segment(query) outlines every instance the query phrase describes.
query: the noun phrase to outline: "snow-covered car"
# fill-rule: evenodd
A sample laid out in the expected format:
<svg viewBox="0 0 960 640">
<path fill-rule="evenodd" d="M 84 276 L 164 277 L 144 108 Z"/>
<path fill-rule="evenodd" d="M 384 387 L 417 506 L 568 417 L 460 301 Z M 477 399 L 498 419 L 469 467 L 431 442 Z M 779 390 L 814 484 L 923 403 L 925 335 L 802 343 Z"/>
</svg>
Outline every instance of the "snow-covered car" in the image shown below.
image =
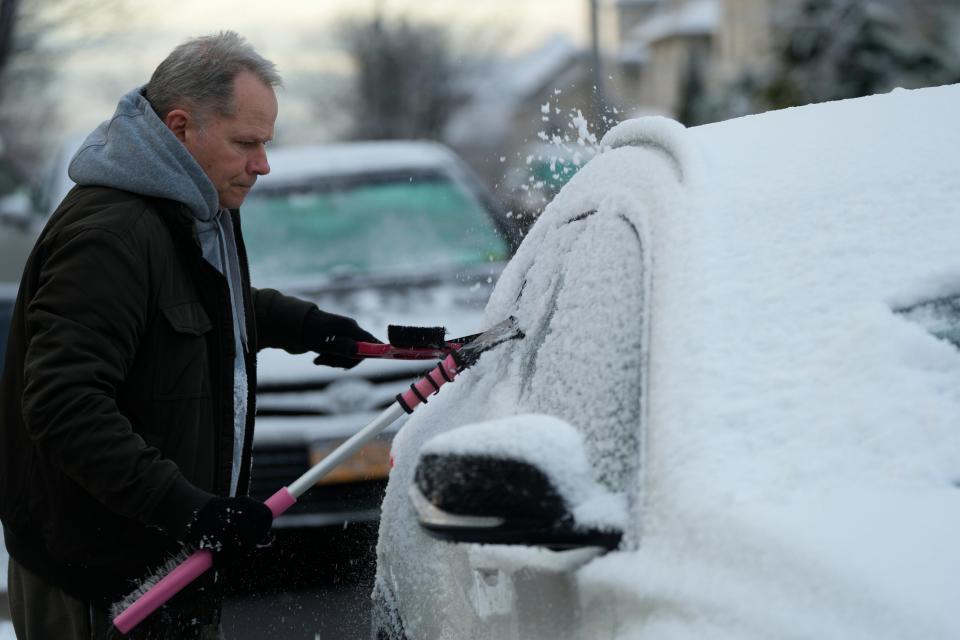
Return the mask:
<svg viewBox="0 0 960 640">
<path fill-rule="evenodd" d="M 361 326 L 386 341 L 387 325 L 446 326 L 450 338 L 475 332 L 482 320 L 482 309 L 494 281 L 516 245 L 504 211 L 454 153 L 439 143 L 411 141 L 349 143 L 274 149 L 268 155 L 272 172 L 260 178 L 242 208 L 244 232 L 254 286 L 275 288 L 316 302 L 324 310 L 356 318 Z M 433 362 L 366 361 L 347 371 L 313 365 L 314 353 L 292 356 L 280 350 L 265 350 L 258 355 L 258 396 L 251 493 L 262 500 L 287 485 L 371 420 Z M 321 481 L 275 522 L 275 527 L 316 527 L 376 521 L 389 469 L 389 448 L 395 426 Z"/>
<path fill-rule="evenodd" d="M 490 350 L 412 416 L 397 437 L 380 527 L 374 605 L 375 634 L 381 639 L 872 638 L 958 638 L 960 632 L 960 174 L 959 84 L 802 107 L 688 129 L 664 117 L 623 121 L 603 138 L 600 153 L 581 168 L 538 219 L 496 284 L 484 313 L 487 325 L 512 316 L 526 336 Z"/>
</svg>

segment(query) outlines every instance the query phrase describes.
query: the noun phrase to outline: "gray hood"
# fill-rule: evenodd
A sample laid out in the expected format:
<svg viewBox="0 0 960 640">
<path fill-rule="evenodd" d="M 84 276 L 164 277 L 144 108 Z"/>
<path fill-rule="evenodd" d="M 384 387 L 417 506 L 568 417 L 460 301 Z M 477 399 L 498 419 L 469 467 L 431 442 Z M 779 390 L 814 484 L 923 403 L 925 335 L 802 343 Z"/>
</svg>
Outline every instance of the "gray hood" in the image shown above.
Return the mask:
<svg viewBox="0 0 960 640">
<path fill-rule="evenodd" d="M 98 126 L 86 139 L 70 163 L 68 171 L 70 178 L 80 186 L 102 186 L 120 189 L 146 196 L 170 199 L 187 205 L 199 221 L 211 221 L 219 210 L 218 194 L 200 166 L 183 145 L 159 118 L 144 96 L 144 87 L 130 91 L 121 99 L 112 118 Z"/>
</svg>

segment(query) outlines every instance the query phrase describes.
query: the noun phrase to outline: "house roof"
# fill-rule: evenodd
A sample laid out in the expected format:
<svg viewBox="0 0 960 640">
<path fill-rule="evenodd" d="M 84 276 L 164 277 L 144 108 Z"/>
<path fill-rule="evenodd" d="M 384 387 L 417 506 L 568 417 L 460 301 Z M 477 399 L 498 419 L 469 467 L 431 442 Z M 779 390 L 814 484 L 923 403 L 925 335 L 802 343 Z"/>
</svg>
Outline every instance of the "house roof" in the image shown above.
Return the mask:
<svg viewBox="0 0 960 640">
<path fill-rule="evenodd" d="M 535 95 L 567 69 L 577 60 L 579 49 L 565 36 L 554 36 L 535 49 L 517 57 L 504 60 L 491 68 L 490 72 L 476 81 L 469 103 L 455 113 L 447 125 L 446 138 L 455 144 L 479 136 L 490 139 L 499 127 L 507 126 L 515 112 L 524 101 Z"/>
<path fill-rule="evenodd" d="M 648 56 L 648 48 L 660 41 L 675 37 L 694 37 L 714 34 L 719 26 L 721 15 L 721 0 L 694 0 L 679 6 L 672 6 L 659 11 L 647 19 L 641 22 L 628 33 L 621 47 L 620 58 L 625 61 L 644 62 Z"/>
</svg>

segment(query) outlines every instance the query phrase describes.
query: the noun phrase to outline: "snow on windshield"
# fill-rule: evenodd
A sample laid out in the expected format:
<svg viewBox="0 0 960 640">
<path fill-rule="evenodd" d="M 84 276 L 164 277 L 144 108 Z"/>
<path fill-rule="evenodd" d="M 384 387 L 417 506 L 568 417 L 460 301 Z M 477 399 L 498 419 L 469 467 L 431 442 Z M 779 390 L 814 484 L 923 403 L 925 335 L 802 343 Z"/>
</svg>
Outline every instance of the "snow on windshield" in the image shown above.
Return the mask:
<svg viewBox="0 0 960 640">
<path fill-rule="evenodd" d="M 415 272 L 453 268 L 504 261 L 508 254 L 508 246 L 485 207 L 463 184 L 438 171 L 361 174 L 345 177 L 314 176 L 311 181 L 278 188 L 257 190 L 244 207 L 244 223 L 252 277 L 258 282 L 364 274 Z"/>
<path fill-rule="evenodd" d="M 628 491 L 640 542 L 588 564 L 578 573 L 585 637 L 777 637 L 788 631 L 800 637 L 959 637 L 960 620 L 953 612 L 960 593 L 960 351 L 896 311 L 960 292 L 960 173 L 960 129 L 954 125 L 960 85 L 792 109 L 675 132 L 661 121 L 629 122 L 608 134 L 607 144 L 651 134 L 663 150 L 613 148 L 590 160 L 547 209 L 503 274 L 486 309 L 488 324 L 514 311 L 529 335 L 517 353 L 492 352 L 411 419 L 394 444 L 397 462 L 383 510 L 377 586 L 387 599 L 402 600 L 408 631 L 441 638 L 444 618 L 465 637 L 479 632 L 462 601 L 468 554 L 424 538 L 405 500 L 417 451 L 431 436 L 462 424 L 534 410 L 559 416 L 584 433 L 596 477 L 610 488 Z M 622 269 L 632 257 L 614 212 L 623 213 L 650 248 L 650 302 L 643 302 L 642 272 Z M 650 394 L 632 407 L 615 392 L 602 421 L 575 403 L 610 389 L 603 365 L 613 365 L 621 387 Z M 642 334 L 623 333 L 625 318 L 649 313 L 649 380 L 630 379 L 628 371 L 644 362 Z M 550 299 L 566 310 L 561 318 L 544 318 Z M 616 441 L 644 457 L 617 459 Z M 569 231 L 587 221 L 595 233 Z M 619 428 L 635 418 L 633 437 Z M 602 215 L 570 221 L 594 209 Z"/>
<path fill-rule="evenodd" d="M 526 335 L 523 340 L 498 346 L 411 418 L 394 443 L 395 466 L 384 503 L 379 545 L 378 597 L 384 600 L 403 598 L 405 630 L 414 636 L 482 637 L 490 630 L 453 595 L 469 588 L 468 559 L 454 547 L 432 543 L 418 527 L 407 494 L 419 450 L 426 441 L 453 428 L 522 413 L 548 414 L 565 421 L 580 433 L 593 480 L 637 512 L 642 495 L 637 479 L 644 443 L 637 427 L 644 411 L 648 289 L 645 216 L 682 207 L 678 175 L 665 148 L 677 145 L 682 126 L 665 123 L 660 147 L 629 148 L 590 161 L 547 208 L 501 276 L 484 315 L 487 327 L 513 315 Z M 640 537 L 633 519 L 625 532 L 632 545 Z M 549 458 L 554 440 L 540 438 L 536 443 Z M 432 603 L 444 602 L 451 608 L 438 618 Z M 643 203 L 630 196 L 634 190 L 647 193 Z M 591 516 L 588 504 L 580 513 Z M 604 508 L 591 514 L 600 519 Z"/>
</svg>

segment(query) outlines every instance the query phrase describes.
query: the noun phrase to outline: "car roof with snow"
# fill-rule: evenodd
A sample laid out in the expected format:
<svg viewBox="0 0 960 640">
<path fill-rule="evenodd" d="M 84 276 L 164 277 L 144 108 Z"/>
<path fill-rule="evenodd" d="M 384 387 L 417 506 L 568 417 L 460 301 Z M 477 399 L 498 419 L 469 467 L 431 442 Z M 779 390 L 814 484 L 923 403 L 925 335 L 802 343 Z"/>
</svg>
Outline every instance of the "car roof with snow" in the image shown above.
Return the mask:
<svg viewBox="0 0 960 640">
<path fill-rule="evenodd" d="M 279 183 L 323 176 L 337 176 L 410 170 L 433 170 L 442 169 L 458 162 L 457 158 L 443 145 L 429 141 L 369 141 L 321 144 L 271 148 L 267 154 L 272 173 L 259 177 L 258 184 L 275 186 Z"/>
<path fill-rule="evenodd" d="M 524 330 L 542 337 L 516 349 L 529 353 L 528 364 L 510 351 L 493 352 L 409 421 L 395 442 L 396 467 L 384 505 L 378 583 L 412 624 L 430 630 L 426 609 L 417 610 L 415 592 L 436 593 L 420 576 L 451 587 L 467 556 L 415 532 L 405 484 L 421 445 L 454 427 L 532 410 L 519 390 L 530 383 L 529 357 L 552 369 L 552 382 L 583 397 L 582 409 L 570 401 L 561 417 L 584 433 L 590 451 L 614 451 L 623 429 L 615 411 L 600 412 L 588 400 L 611 384 L 634 385 L 637 468 L 633 484 L 597 478 L 628 494 L 634 521 L 622 548 L 582 567 L 577 581 L 586 637 L 772 637 L 789 630 L 805 637 L 952 637 L 960 633 L 954 607 L 960 586 L 960 346 L 954 337 L 960 322 L 960 128 L 954 126 L 960 86 L 954 85 L 790 109 L 689 129 L 661 117 L 622 122 L 603 139 L 601 152 L 576 174 L 544 212 L 501 277 L 485 312 L 488 324 L 516 312 Z M 588 275 L 611 237 L 595 225 L 617 225 L 617 219 L 630 221 L 641 241 L 644 267 L 634 279 Z M 643 364 L 643 380 L 616 382 L 598 373 L 594 354 L 618 353 L 604 360 L 617 370 L 623 357 Z M 518 294 L 568 300 L 562 312 L 522 310 Z M 553 272 L 577 275 L 559 286 L 547 274 L 533 282 L 538 261 L 554 261 L 559 247 L 567 247 Z M 594 244 L 565 240 L 565 227 L 577 219 L 596 227 Z M 606 325 L 585 339 L 567 339 L 598 314 Z M 643 291 L 644 313 L 636 313 L 630 291 Z M 612 263 L 612 272 L 637 274 Z"/>
</svg>

